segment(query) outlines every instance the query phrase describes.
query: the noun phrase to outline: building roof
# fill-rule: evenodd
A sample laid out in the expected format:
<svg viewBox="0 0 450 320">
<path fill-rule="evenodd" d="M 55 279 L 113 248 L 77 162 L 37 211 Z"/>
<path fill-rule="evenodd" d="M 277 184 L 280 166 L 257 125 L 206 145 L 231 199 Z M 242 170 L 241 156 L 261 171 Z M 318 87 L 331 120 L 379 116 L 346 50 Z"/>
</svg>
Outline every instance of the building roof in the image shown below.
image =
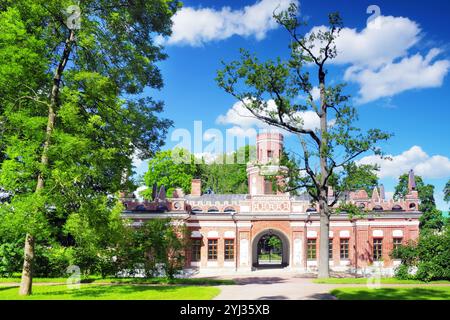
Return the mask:
<svg viewBox="0 0 450 320">
<path fill-rule="evenodd" d="M 214 202 L 237 201 L 244 200 L 248 199 L 249 195 L 247 194 L 202 194 L 201 196 L 197 196 L 187 195 L 184 198 L 189 201 L 207 201 Z"/>
</svg>

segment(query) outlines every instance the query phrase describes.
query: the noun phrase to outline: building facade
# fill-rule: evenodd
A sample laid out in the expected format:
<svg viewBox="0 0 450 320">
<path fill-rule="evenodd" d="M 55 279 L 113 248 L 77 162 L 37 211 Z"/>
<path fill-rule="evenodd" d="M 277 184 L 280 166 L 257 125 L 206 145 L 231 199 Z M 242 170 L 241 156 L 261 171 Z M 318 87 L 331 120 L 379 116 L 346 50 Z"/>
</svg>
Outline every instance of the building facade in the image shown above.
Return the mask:
<svg viewBox="0 0 450 320">
<path fill-rule="evenodd" d="M 310 197 L 305 194 L 298 196 L 282 193 L 273 187 L 273 178 L 269 179 L 269 175 L 288 169 L 279 166 L 283 143 L 283 135 L 273 133 L 264 133 L 257 136 L 257 160 L 247 165 L 249 194 L 202 194 L 201 181 L 197 179 L 192 180 L 191 194 L 184 195 L 182 190 L 177 189 L 171 198 L 167 198 L 162 189 L 153 202 L 141 201 L 131 198 L 122 198 L 126 208 L 123 216 L 132 219 L 137 227 L 146 220 L 169 216 L 179 223 L 186 224 L 190 232 L 192 247 L 186 254 L 186 268 L 203 272 L 228 273 L 255 270 L 259 268 L 283 268 L 300 272 L 315 272 L 318 266 L 320 233 L 320 221 L 317 207 L 311 205 Z M 330 223 L 329 242 L 330 269 L 335 271 L 364 273 L 377 268 L 383 273 L 392 274 L 395 267 L 399 262 L 391 259 L 390 253 L 395 246 L 418 238 L 419 232 L 419 199 L 415 184 L 413 171 L 409 174 L 408 193 L 405 198 L 398 201 L 386 200 L 383 186 L 374 189 L 370 198 L 365 190 L 348 193 L 345 201 L 355 204 L 366 212 L 363 218 L 350 218 L 346 213 L 332 214 Z M 277 245 L 271 247 L 267 241 L 275 237 Z M 334 197 L 333 190 L 329 189 L 329 198 Z M 282 176 L 278 176 L 277 182 L 282 183 Z"/>
</svg>

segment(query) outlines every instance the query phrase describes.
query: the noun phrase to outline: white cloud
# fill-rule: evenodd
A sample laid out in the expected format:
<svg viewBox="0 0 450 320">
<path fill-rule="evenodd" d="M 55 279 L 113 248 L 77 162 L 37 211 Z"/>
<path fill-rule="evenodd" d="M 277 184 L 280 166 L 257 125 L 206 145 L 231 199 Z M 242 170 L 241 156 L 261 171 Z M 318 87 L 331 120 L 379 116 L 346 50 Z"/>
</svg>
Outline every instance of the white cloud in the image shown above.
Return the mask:
<svg viewBox="0 0 450 320">
<path fill-rule="evenodd" d="M 318 87 L 314 86 L 311 91 L 311 94 L 314 101 L 319 101 L 320 97 L 320 89 Z"/>
<path fill-rule="evenodd" d="M 382 159 L 378 156 L 373 155 L 364 157 L 357 162 L 360 164 L 376 164 L 380 166 L 380 170 L 378 174 L 380 178 L 391 177 L 396 178 L 402 174 L 406 173 L 412 168 L 416 174 L 426 178 L 445 178 L 450 176 L 450 159 L 440 155 L 435 155 L 431 156 L 424 152 L 422 148 L 418 146 L 414 146 L 398 155 L 388 155 L 393 160 L 386 159 Z"/>
<path fill-rule="evenodd" d="M 255 129 L 253 128 L 243 128 L 239 126 L 233 126 L 233 127 L 226 130 L 228 135 L 239 137 L 255 137 L 257 133 Z"/>
<path fill-rule="evenodd" d="M 216 121 L 217 124 L 226 125 L 233 125 L 245 129 L 256 127 L 260 129 L 276 129 L 276 127 L 269 125 L 256 117 L 239 101 L 234 104 L 227 112 L 225 115 L 219 115 Z M 302 128 L 314 130 L 320 127 L 320 120 L 316 113 L 312 111 L 305 111 L 303 112 L 297 112 L 294 117 L 295 120 L 301 120 L 303 124 Z M 267 112 L 275 111 L 277 107 L 273 100 L 268 100 Z M 239 129 L 233 129 L 236 131 Z"/>
<path fill-rule="evenodd" d="M 450 61 L 446 60 L 432 61 L 439 53 L 439 49 L 432 49 L 424 58 L 419 54 L 409 57 L 403 58 L 399 63 L 390 63 L 376 70 L 367 69 L 360 71 L 353 72 L 349 70 L 346 73 L 345 80 L 350 80 L 360 84 L 360 94 L 359 101 L 362 103 L 373 101 L 381 97 L 390 97 L 401 92 L 412 89 L 440 87 L 446 74 L 447 74 L 450 67 Z"/>
<path fill-rule="evenodd" d="M 432 62 L 441 51 L 436 48 L 431 49 L 425 57 L 420 54 L 411 55 L 409 51 L 421 40 L 421 29 L 417 23 L 407 18 L 388 16 L 380 16 L 373 20 L 361 31 L 349 28 L 343 28 L 335 43 L 339 55 L 329 63 L 341 65 L 350 65 L 345 73 L 344 80 L 354 82 L 360 85 L 359 95 L 356 102 L 365 103 L 386 97 L 391 97 L 396 94 L 413 89 L 437 87 L 441 86 L 444 78 L 450 67 L 450 60 L 444 59 Z M 311 32 L 320 30 L 324 31 L 328 28 L 324 26 L 313 27 Z M 316 40 L 316 54 L 321 45 Z"/>
<path fill-rule="evenodd" d="M 229 7 L 223 7 L 219 10 L 208 8 L 200 8 L 184 7 L 172 18 L 173 24 L 171 37 L 166 40 L 167 44 L 176 44 L 198 46 L 210 41 L 226 39 L 234 35 L 242 36 L 246 37 L 253 36 L 258 40 L 265 38 L 267 32 L 278 27 L 272 16 L 275 9 L 279 10 L 283 10 L 288 8 L 290 2 L 294 2 L 298 4 L 297 0 L 262 0 L 238 10 L 233 10 Z M 162 44 L 165 41 L 159 38 L 157 41 Z"/>
<path fill-rule="evenodd" d="M 364 29 L 359 32 L 355 29 L 349 28 L 343 28 L 335 42 L 338 53 L 337 57 L 329 62 L 336 64 L 349 64 L 359 66 L 369 66 L 376 67 L 386 63 L 391 63 L 394 59 L 407 55 L 409 49 L 420 40 L 420 34 L 421 30 L 417 23 L 407 18 L 402 17 L 384 16 L 379 16 L 368 24 Z M 323 32 L 328 28 L 324 26 L 313 27 L 310 32 L 322 30 Z M 315 52 L 318 53 L 319 43 L 316 43 Z"/>
</svg>

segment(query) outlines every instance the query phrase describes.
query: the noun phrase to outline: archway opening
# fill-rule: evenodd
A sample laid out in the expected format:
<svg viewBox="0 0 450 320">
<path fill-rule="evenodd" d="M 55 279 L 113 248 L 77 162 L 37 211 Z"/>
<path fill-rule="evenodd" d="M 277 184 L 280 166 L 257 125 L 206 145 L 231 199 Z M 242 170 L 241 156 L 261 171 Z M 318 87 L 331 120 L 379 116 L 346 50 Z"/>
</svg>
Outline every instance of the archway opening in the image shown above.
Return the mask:
<svg viewBox="0 0 450 320">
<path fill-rule="evenodd" d="M 281 266 L 282 262 L 282 255 L 283 251 L 282 244 L 282 240 L 276 235 L 271 235 L 267 234 L 262 236 L 258 242 L 257 247 L 257 261 L 259 266 L 270 265 L 277 265 Z"/>
<path fill-rule="evenodd" d="M 283 233 L 277 230 L 266 230 L 257 235 L 253 240 L 252 249 L 252 264 L 254 268 L 281 268 L 286 267 L 289 263 L 289 240 Z"/>
</svg>

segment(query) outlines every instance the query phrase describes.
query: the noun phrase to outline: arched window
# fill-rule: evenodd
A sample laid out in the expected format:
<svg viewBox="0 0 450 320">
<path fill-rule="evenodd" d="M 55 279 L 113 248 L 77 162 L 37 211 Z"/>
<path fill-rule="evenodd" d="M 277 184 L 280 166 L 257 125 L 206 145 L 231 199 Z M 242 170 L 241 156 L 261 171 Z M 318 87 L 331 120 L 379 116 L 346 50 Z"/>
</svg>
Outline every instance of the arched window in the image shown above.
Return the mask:
<svg viewBox="0 0 450 320">
<path fill-rule="evenodd" d="M 225 213 L 232 213 L 237 211 L 232 207 L 226 207 L 224 210 Z"/>
<path fill-rule="evenodd" d="M 402 211 L 403 210 L 401 206 L 400 205 L 396 205 L 392 207 L 392 211 Z"/>
<path fill-rule="evenodd" d="M 219 212 L 218 208 L 216 207 L 211 207 L 209 208 L 208 209 L 208 213 L 214 213 Z"/>
<path fill-rule="evenodd" d="M 411 203 L 410 205 L 409 203 L 409 208 L 411 209 L 415 209 L 416 208 L 416 204 L 415 203 Z"/>
<path fill-rule="evenodd" d="M 359 203 L 358 206 L 360 209 L 365 209 L 365 204 L 363 203 Z"/>
<path fill-rule="evenodd" d="M 139 205 L 137 206 L 136 206 L 135 210 L 138 211 L 145 211 L 146 209 L 144 205 Z"/>
<path fill-rule="evenodd" d="M 195 214 L 196 213 L 200 213 L 204 211 L 202 209 L 198 207 L 194 207 L 191 211 Z"/>
<path fill-rule="evenodd" d="M 382 211 L 383 210 L 382 206 L 378 205 L 375 205 L 372 210 L 375 211 Z"/>
</svg>

